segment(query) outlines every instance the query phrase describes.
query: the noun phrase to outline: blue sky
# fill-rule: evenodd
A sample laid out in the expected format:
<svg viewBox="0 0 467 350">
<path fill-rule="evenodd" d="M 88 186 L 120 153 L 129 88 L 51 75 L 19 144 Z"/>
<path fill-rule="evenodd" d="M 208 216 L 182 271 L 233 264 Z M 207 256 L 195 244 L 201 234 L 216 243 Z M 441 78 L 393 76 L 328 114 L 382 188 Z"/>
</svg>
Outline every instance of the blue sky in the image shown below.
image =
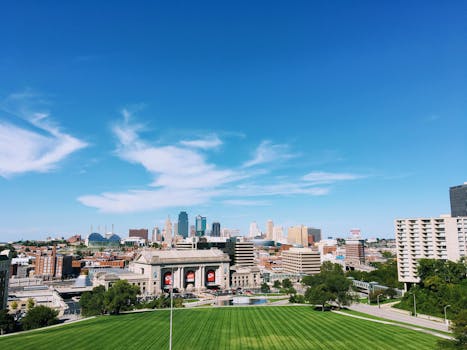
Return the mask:
<svg viewBox="0 0 467 350">
<path fill-rule="evenodd" d="M 345 235 L 352 227 L 360 227 L 366 236 L 392 236 L 395 217 L 434 216 L 449 212 L 448 187 L 467 181 L 467 98 L 466 3 L 370 1 L 333 1 L 311 2 L 239 1 L 101 2 L 84 1 L 76 3 L 20 1 L 3 5 L 0 21 L 0 241 L 88 233 L 91 226 L 115 224 L 116 232 L 126 235 L 128 228 L 161 226 L 168 214 L 174 219 L 180 210 L 188 211 L 191 221 L 199 213 L 245 233 L 251 221 L 257 221 L 263 230 L 269 217 L 282 226 L 303 224 L 322 228 L 325 236 Z"/>
</svg>

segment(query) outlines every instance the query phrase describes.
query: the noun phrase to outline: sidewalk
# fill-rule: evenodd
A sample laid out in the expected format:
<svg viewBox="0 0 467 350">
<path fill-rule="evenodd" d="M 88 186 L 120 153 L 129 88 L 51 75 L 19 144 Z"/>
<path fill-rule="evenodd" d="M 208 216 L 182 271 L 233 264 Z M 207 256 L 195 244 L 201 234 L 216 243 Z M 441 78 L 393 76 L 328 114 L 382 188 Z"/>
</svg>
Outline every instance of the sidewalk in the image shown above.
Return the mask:
<svg viewBox="0 0 467 350">
<path fill-rule="evenodd" d="M 353 304 L 347 308 L 349 309 L 390 320 L 407 323 L 416 326 L 424 327 L 429 328 L 436 330 L 447 332 L 449 331 L 448 327 L 443 323 L 438 322 L 425 319 L 417 318 L 413 316 L 405 315 L 393 310 L 389 307 L 384 307 L 380 308 L 366 304 Z"/>
<path fill-rule="evenodd" d="M 415 326 L 404 325 L 387 321 L 371 319 L 372 318 L 367 318 L 362 316 L 354 315 L 340 311 L 333 310 L 332 312 L 346 316 L 351 317 L 362 319 L 373 322 L 384 324 L 392 325 L 404 328 L 418 331 L 436 336 L 440 338 L 451 340 L 454 338 L 444 334 L 438 333 L 434 330 L 433 331 L 422 328 L 418 328 Z"/>
</svg>

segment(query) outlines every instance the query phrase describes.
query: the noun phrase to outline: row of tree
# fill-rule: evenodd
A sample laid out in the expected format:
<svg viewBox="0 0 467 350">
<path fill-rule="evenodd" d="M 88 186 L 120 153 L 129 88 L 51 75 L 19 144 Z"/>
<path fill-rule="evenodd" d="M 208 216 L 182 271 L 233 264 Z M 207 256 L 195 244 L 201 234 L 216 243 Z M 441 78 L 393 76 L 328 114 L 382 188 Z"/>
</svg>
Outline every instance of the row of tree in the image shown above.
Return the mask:
<svg viewBox="0 0 467 350">
<path fill-rule="evenodd" d="M 432 259 L 419 259 L 417 272 L 420 279 L 420 283 L 412 287 L 403 297 L 397 307 L 407 310 L 414 311 L 414 298 L 415 300 L 417 313 L 422 313 L 440 317 L 444 317 L 444 310 L 445 306 L 448 318 L 453 318 L 463 310 L 467 310 L 467 260 L 464 258 L 458 262 L 446 260 Z"/>
<path fill-rule="evenodd" d="M 118 314 L 122 311 L 128 311 L 134 309 L 137 303 L 137 296 L 140 292 L 139 287 L 130 284 L 125 280 L 119 280 L 112 285 L 107 291 L 104 286 L 96 286 L 92 291 L 83 293 L 80 300 L 81 312 L 83 316 L 90 316 L 106 314 Z"/>
<path fill-rule="evenodd" d="M 14 332 L 24 330 L 29 330 L 42 327 L 53 325 L 59 323 L 58 317 L 58 311 L 45 306 L 34 306 L 29 308 L 25 316 L 20 319 L 16 319 L 14 315 L 9 313 L 7 309 L 0 310 L 0 334 Z"/>
<path fill-rule="evenodd" d="M 167 308 L 171 306 L 170 295 L 162 295 L 157 298 L 147 301 L 139 300 L 137 297 L 140 292 L 139 287 L 131 285 L 125 280 L 119 280 L 106 291 L 104 286 L 96 286 L 92 291 L 83 293 L 80 300 L 81 312 L 83 316 L 91 316 L 109 314 L 118 314 L 122 311 L 129 311 L 134 309 L 155 308 Z M 183 299 L 176 296 L 173 300 L 173 307 L 183 307 Z"/>
</svg>

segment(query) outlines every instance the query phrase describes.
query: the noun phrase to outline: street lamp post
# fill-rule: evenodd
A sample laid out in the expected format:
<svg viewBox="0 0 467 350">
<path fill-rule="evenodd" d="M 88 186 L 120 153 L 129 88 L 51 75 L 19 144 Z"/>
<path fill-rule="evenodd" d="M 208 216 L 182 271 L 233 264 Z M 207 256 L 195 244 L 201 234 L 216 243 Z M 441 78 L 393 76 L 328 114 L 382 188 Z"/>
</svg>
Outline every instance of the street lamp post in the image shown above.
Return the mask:
<svg viewBox="0 0 467 350">
<path fill-rule="evenodd" d="M 414 316 L 417 317 L 416 304 L 416 300 L 415 293 L 413 293 L 414 309 Z"/>
<path fill-rule="evenodd" d="M 380 294 L 377 295 L 377 300 L 378 308 L 380 308 L 379 296 L 380 298 L 381 294 Z"/>
<path fill-rule="evenodd" d="M 173 272 L 174 270 L 172 266 L 171 273 L 171 281 L 170 300 L 170 325 L 169 344 L 169 350 L 172 350 L 172 337 L 173 319 L 173 294 L 174 278 L 174 274 Z"/>
<path fill-rule="evenodd" d="M 445 324 L 448 325 L 449 325 L 449 323 L 447 319 L 447 308 L 451 306 L 450 305 L 446 305 L 444 308 L 444 314 Z"/>
</svg>

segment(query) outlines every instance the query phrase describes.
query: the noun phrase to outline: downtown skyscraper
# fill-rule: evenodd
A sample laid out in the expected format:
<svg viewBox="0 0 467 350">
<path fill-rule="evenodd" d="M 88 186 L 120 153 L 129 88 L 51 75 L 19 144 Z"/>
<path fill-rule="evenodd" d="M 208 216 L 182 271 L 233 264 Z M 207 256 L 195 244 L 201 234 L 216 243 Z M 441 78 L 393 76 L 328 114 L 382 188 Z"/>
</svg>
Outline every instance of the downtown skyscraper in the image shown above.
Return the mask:
<svg viewBox="0 0 467 350">
<path fill-rule="evenodd" d="M 195 223 L 196 223 L 195 228 L 196 226 L 196 236 L 204 236 L 206 232 L 206 217 L 204 217 L 200 215 L 197 215 Z"/>
<path fill-rule="evenodd" d="M 178 219 L 178 230 L 177 234 L 183 237 L 183 238 L 187 238 L 188 237 L 189 225 L 188 215 L 185 211 L 181 211 L 179 214 Z"/>
</svg>

